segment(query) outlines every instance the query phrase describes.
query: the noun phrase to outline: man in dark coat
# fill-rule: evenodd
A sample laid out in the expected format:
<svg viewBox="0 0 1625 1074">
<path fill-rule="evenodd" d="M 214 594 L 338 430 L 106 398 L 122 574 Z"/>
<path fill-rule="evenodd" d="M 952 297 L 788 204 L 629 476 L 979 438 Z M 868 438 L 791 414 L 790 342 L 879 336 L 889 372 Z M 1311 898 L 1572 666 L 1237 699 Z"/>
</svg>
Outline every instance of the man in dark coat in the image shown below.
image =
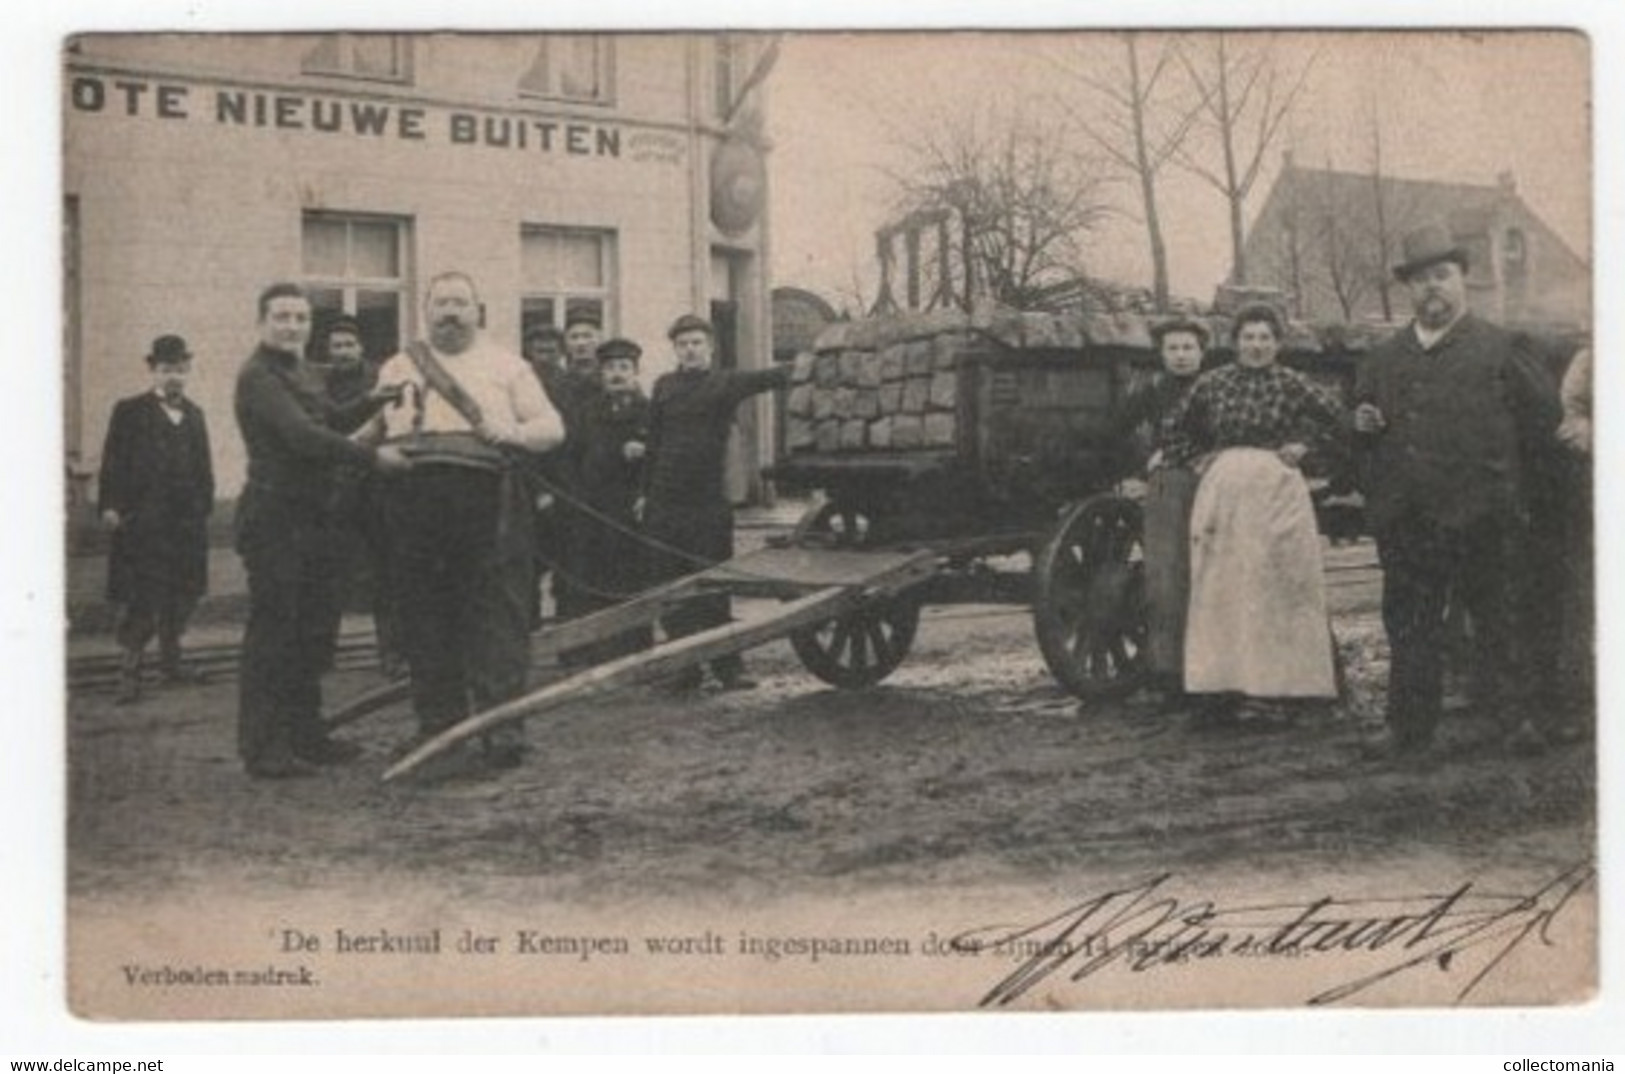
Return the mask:
<svg viewBox="0 0 1625 1074">
<path fill-rule="evenodd" d="M 181 636 L 207 584 L 207 519 L 212 509 L 214 493 L 209 440 L 203 411 L 183 394 L 192 357 L 182 336 L 166 335 L 156 339 L 146 360 L 152 374 L 153 390 L 120 401 L 113 410 L 103 451 L 98 489 L 98 509 L 104 525 L 112 532 L 107 596 L 121 607 L 116 634 L 122 650 L 118 702 L 125 705 L 140 698 L 142 653 L 155 632 L 158 636 L 162 677 L 168 682 L 187 681 L 198 677 L 181 664 Z"/>
<path fill-rule="evenodd" d="M 368 447 L 343 434 L 373 414 L 385 397 L 375 391 L 344 411 L 334 406 L 304 356 L 311 329 L 311 302 L 298 284 L 277 283 L 262 292 L 258 304 L 259 345 L 238 372 L 234 408 L 248 457 L 247 479 L 236 511 L 237 548 L 247 571 L 249 610 L 241 651 L 239 686 L 239 752 L 251 777 L 277 779 L 311 774 L 311 765 L 351 761 L 360 751 L 352 744 L 329 738 L 322 726 L 320 681 L 329 648 L 328 628 L 333 587 L 332 486 L 336 467 L 346 463 L 393 472 L 407 470 L 411 464 L 397 446 Z"/>
<path fill-rule="evenodd" d="M 582 411 L 566 445 L 582 508 L 571 536 L 574 543 L 569 559 L 576 572 L 577 598 L 582 615 L 628 599 L 643 589 L 643 552 L 635 506 L 641 493 L 650 403 L 637 381 L 641 348 L 630 340 L 612 339 L 598 346 L 601 388 Z M 649 630 L 632 630 L 567 654 L 568 662 L 599 663 L 646 647 L 653 641 Z"/>
<path fill-rule="evenodd" d="M 597 349 L 602 339 L 602 319 L 594 309 L 578 307 L 567 312 L 563 339 L 564 351 L 562 367 L 544 380 L 544 389 L 565 423 L 566 449 L 552 468 L 552 477 L 565 496 L 556 499 L 551 511 L 556 553 L 552 585 L 557 615 L 562 619 L 575 618 L 598 607 L 578 581 L 583 570 L 578 554 L 584 543 L 578 532 L 584 524 L 584 516 L 570 501 L 581 494 L 580 475 L 575 472 L 576 455 L 567 448 L 571 437 L 575 437 L 587 411 L 593 408 L 602 394 Z"/>
<path fill-rule="evenodd" d="M 343 613 L 363 606 L 372 613 L 381 672 L 390 679 L 403 679 L 408 670 L 402 653 L 394 589 L 389 583 L 391 569 L 381 479 L 370 467 L 343 465 L 335 473 L 333 505 L 336 574 L 329 623 L 330 642 L 327 666 L 331 669 Z M 378 367 L 366 358 L 360 325 L 352 318 L 340 317 L 330 323 L 310 359 L 320 372 L 328 398 L 341 413 L 359 405 L 377 387 Z"/>
<path fill-rule="evenodd" d="M 572 618 L 595 606 L 580 600 L 577 588 L 571 585 L 578 568 L 572 561 L 573 531 L 579 514 L 569 500 L 577 496 L 573 457 L 568 448 L 534 457 L 531 466 L 537 494 L 534 518 L 537 589 L 531 612 L 532 630 L 541 625 L 540 592 L 545 577 L 553 598 L 555 615 L 562 619 Z M 538 324 L 525 332 L 523 351 L 525 358 L 564 425 L 567 446 L 576 435 L 584 412 L 599 395 L 596 365 L 589 374 L 567 358 L 582 346 L 582 337 L 596 341 L 599 322 L 596 316 L 584 311 L 572 314 L 569 330 L 576 335 L 573 349 L 566 343 L 570 337 L 550 325 Z"/>
<path fill-rule="evenodd" d="M 1517 580 L 1526 543 L 1524 468 L 1539 446 L 1551 442 L 1560 412 L 1554 384 L 1526 339 L 1472 316 L 1466 305 L 1467 254 L 1443 225 L 1429 225 L 1406 236 L 1396 276 L 1408 286 L 1416 315 L 1414 322 L 1374 349 L 1358 370 L 1355 423 L 1365 442 L 1368 515 L 1384 572 L 1383 616 L 1392 654 L 1387 710 L 1390 738 L 1378 748 L 1384 754 L 1407 759 L 1429 752 L 1441 710 L 1442 659 L 1448 638 L 1446 601 L 1459 599 L 1473 619 L 1478 700 L 1508 732 L 1508 748 L 1530 753 L 1545 744 L 1526 699 L 1526 648 L 1518 638 Z"/>
<path fill-rule="evenodd" d="M 726 449 L 737 405 L 754 394 L 787 386 L 791 375 L 788 365 L 758 370 L 712 370 L 713 326 L 696 315 L 683 315 L 669 330 L 679 368 L 657 380 L 652 393 L 644 515 L 645 534 L 651 543 L 650 584 L 682 576 L 731 558 L 733 551 L 733 511 L 724 487 Z M 731 621 L 729 596 L 719 593 L 691 600 L 661 620 L 668 638 L 684 637 Z M 725 689 L 748 689 L 755 685 L 745 674 L 743 660 L 736 654 L 712 661 L 711 670 Z M 688 690 L 701 686 L 702 676 L 697 668 L 673 680 L 673 689 Z"/>
</svg>

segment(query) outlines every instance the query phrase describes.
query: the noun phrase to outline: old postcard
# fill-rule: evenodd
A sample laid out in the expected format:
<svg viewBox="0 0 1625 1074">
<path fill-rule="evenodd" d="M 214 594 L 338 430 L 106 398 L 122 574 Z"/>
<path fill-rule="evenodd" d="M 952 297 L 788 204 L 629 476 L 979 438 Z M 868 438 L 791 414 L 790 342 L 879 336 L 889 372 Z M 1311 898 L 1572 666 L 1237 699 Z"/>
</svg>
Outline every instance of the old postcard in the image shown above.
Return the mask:
<svg viewBox="0 0 1625 1074">
<path fill-rule="evenodd" d="M 1590 407 L 1593 47 L 1563 30 L 1266 31 L 74 34 L 61 51 L 63 348 L 67 516 L 67 1006 L 92 1021 L 648 1014 L 1532 1007 L 1585 1004 L 1599 993 Z"/>
</svg>

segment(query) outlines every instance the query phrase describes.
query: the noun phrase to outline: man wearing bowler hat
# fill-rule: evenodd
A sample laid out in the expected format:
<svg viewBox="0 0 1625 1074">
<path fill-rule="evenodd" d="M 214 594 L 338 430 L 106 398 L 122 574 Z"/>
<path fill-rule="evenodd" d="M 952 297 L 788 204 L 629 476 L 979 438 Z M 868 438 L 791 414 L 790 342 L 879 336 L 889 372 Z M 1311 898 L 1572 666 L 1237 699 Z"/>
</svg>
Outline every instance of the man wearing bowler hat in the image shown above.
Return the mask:
<svg viewBox="0 0 1625 1074">
<path fill-rule="evenodd" d="M 1517 580 L 1527 537 L 1525 486 L 1527 460 L 1551 439 L 1561 414 L 1554 384 L 1526 338 L 1491 324 L 1467 311 L 1467 253 L 1443 224 L 1429 224 L 1405 236 L 1395 275 L 1408 289 L 1416 319 L 1372 351 L 1358 369 L 1355 424 L 1366 448 L 1367 511 L 1384 573 L 1383 617 L 1392 655 L 1387 705 L 1388 738 L 1375 751 L 1401 760 L 1423 757 L 1431 750 L 1441 709 L 1442 661 L 1448 638 L 1446 600 L 1461 600 L 1474 624 L 1476 700 L 1505 732 L 1507 749 L 1524 755 L 1545 746 L 1541 716 L 1528 706 L 1525 646 L 1517 635 Z"/>
<path fill-rule="evenodd" d="M 644 514 L 645 535 L 653 542 L 650 583 L 676 578 L 730 558 L 733 553 L 733 512 L 724 487 L 726 449 L 735 411 L 741 402 L 757 393 L 788 385 L 789 365 L 757 370 L 712 370 L 714 332 L 709 322 L 689 313 L 677 319 L 669 330 L 678 368 L 657 380 L 652 393 Z M 727 594 L 710 594 L 675 609 L 661 621 L 669 638 L 683 637 L 732 620 Z M 755 685 L 746 676 L 742 659 L 736 654 L 712 661 L 712 670 L 724 689 L 746 689 Z M 675 691 L 699 688 L 704 676 L 693 668 L 670 684 Z"/>
<path fill-rule="evenodd" d="M 143 651 L 155 633 L 159 640 L 161 674 L 166 682 L 191 681 L 198 676 L 181 664 L 181 638 L 191 614 L 207 587 L 207 522 L 214 496 L 209 440 L 203 411 L 183 394 L 193 355 L 180 335 L 162 335 L 154 341 L 146 359 L 152 377 L 152 389 L 120 401 L 113 410 L 103 451 L 98 488 L 100 520 L 112 533 L 107 596 L 121 608 L 116 633 L 122 652 L 118 703 L 129 704 L 140 698 Z"/>
</svg>

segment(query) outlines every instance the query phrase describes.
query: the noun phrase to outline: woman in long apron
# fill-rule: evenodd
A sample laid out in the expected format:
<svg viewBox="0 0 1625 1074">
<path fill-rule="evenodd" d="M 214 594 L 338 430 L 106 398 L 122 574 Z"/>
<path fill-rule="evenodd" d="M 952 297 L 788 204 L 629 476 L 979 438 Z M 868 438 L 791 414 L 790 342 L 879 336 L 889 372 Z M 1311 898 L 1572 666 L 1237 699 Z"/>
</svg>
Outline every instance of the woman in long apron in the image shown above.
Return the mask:
<svg viewBox="0 0 1625 1074">
<path fill-rule="evenodd" d="M 1209 338 L 1207 329 L 1197 321 L 1181 318 L 1152 327 L 1163 371 L 1127 398 L 1120 414 L 1121 432 L 1125 442 L 1141 427 L 1149 427 L 1151 452 L 1146 463 L 1146 492 L 1142 507 L 1147 634 L 1146 663 L 1152 687 L 1160 692 L 1165 709 L 1184 705 L 1183 672 L 1184 638 L 1189 587 L 1189 517 L 1199 478 L 1188 465 L 1169 465 L 1163 452 L 1172 432 L 1173 422 L 1200 373 Z"/>
<path fill-rule="evenodd" d="M 1277 313 L 1267 306 L 1250 306 L 1235 319 L 1236 362 L 1202 376 L 1186 398 L 1164 453 L 1169 462 L 1193 464 L 1202 476 L 1191 511 L 1191 592 L 1185 636 L 1185 687 L 1189 692 L 1220 696 L 1230 703 L 1208 707 L 1209 714 L 1232 714 L 1239 699 L 1333 699 L 1337 694 L 1334 658 L 1326 608 L 1318 527 L 1306 482 L 1298 468 L 1314 435 L 1341 436 L 1349 426 L 1342 405 L 1301 375 L 1277 364 L 1284 329 Z"/>
</svg>

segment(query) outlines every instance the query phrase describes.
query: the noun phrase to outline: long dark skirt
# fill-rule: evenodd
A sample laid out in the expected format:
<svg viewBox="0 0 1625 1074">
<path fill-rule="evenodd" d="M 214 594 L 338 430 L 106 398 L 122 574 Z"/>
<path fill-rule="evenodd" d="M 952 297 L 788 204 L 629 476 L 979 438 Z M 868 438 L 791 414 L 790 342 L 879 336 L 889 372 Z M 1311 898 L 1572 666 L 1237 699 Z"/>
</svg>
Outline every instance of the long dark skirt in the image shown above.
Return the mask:
<svg viewBox="0 0 1625 1074">
<path fill-rule="evenodd" d="M 1147 666 L 1153 674 L 1182 679 L 1184 664 L 1184 640 L 1190 589 L 1190 517 L 1199 477 L 1187 468 L 1162 468 L 1150 475 L 1143 508 L 1147 636 Z"/>
</svg>

